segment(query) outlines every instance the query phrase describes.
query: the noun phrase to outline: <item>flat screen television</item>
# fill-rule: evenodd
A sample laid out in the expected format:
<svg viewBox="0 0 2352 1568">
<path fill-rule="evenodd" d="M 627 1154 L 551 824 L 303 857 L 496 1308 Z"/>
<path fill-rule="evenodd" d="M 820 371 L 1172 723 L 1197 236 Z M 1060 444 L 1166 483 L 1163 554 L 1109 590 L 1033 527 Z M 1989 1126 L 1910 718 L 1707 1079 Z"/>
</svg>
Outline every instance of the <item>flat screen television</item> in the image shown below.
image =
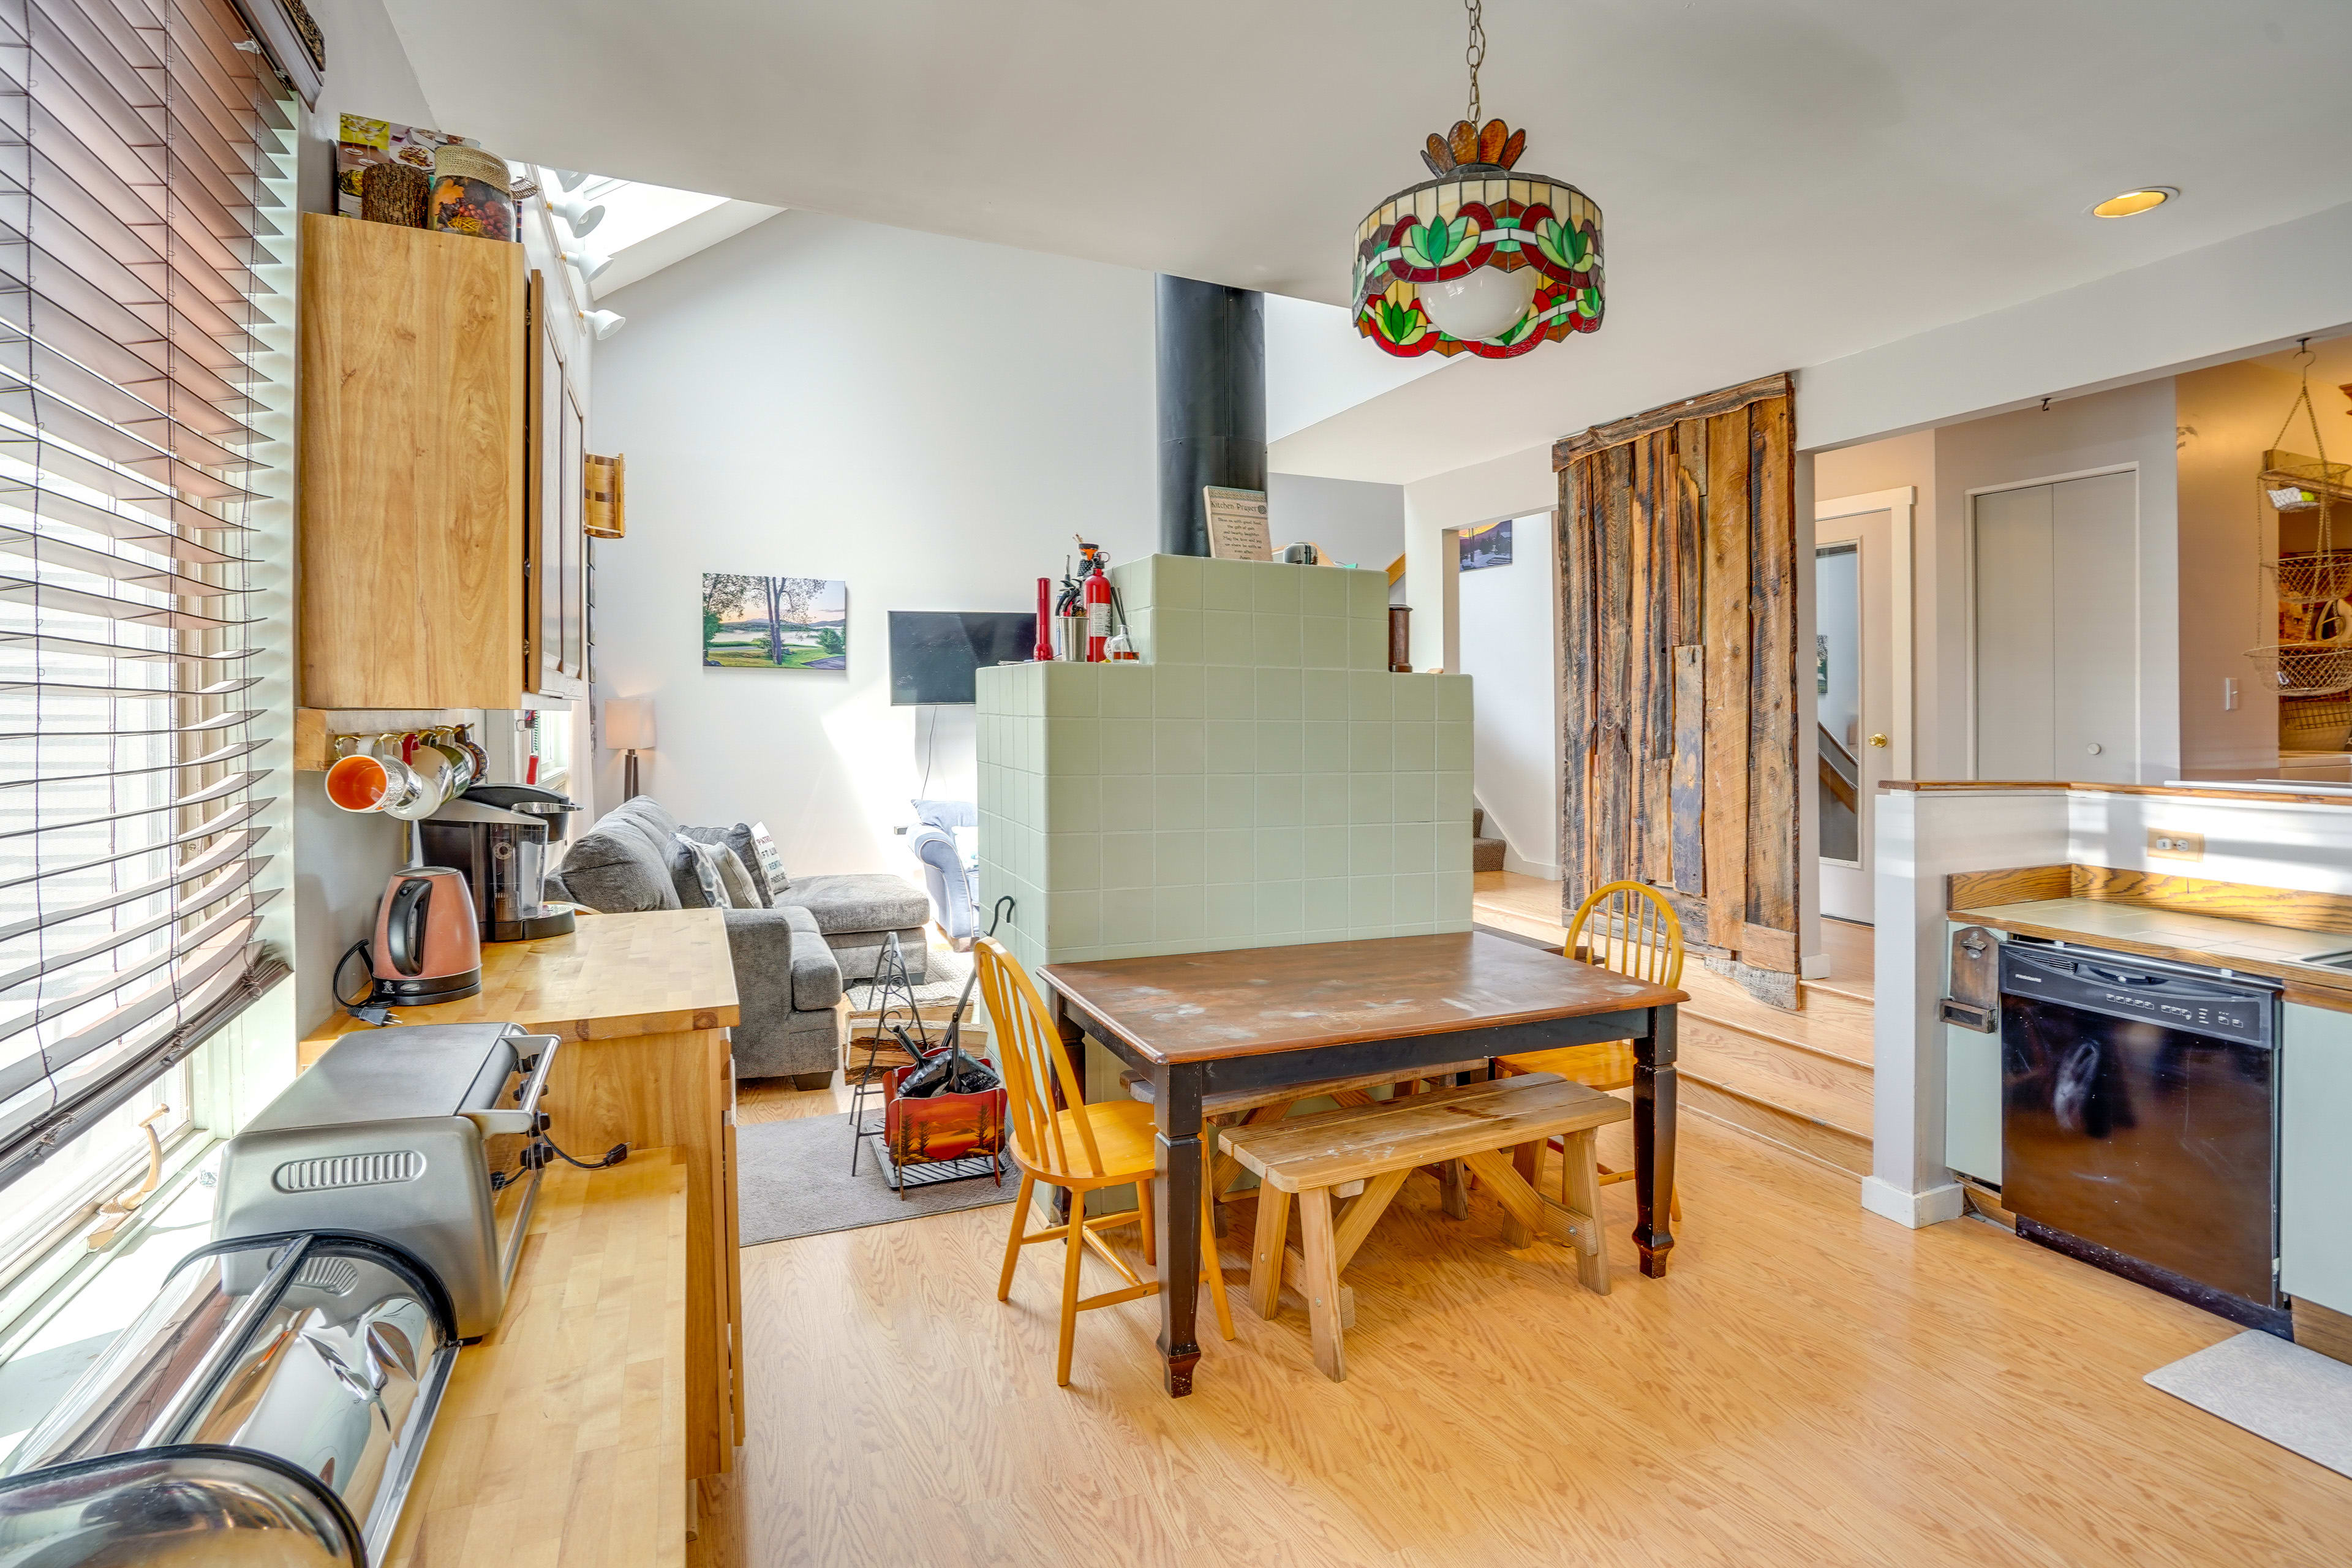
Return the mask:
<svg viewBox="0 0 2352 1568">
<path fill-rule="evenodd" d="M 891 611 L 887 614 L 892 705 L 970 704 L 975 701 L 974 673 L 981 667 L 1029 660 L 1034 654 L 1036 616 L 1032 613 Z"/>
</svg>

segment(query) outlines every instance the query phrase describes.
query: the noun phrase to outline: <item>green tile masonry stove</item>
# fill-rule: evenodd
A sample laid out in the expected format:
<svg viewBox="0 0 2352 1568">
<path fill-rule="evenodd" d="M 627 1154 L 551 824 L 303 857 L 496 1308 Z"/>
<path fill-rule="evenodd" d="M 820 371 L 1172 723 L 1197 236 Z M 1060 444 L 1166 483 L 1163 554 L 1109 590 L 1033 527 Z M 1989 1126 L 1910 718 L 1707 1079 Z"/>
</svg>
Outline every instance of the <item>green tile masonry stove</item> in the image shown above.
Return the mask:
<svg viewBox="0 0 2352 1568">
<path fill-rule="evenodd" d="M 977 695 L 982 907 L 1008 893 L 1017 901 L 1006 945 L 1031 969 L 1046 963 L 1467 930 L 1471 924 L 1472 694 L 1470 677 L 1390 673 L 1386 668 L 1388 584 L 1382 572 L 1155 555 L 1112 570 L 1142 663 L 1000 665 L 979 671 Z"/>
</svg>

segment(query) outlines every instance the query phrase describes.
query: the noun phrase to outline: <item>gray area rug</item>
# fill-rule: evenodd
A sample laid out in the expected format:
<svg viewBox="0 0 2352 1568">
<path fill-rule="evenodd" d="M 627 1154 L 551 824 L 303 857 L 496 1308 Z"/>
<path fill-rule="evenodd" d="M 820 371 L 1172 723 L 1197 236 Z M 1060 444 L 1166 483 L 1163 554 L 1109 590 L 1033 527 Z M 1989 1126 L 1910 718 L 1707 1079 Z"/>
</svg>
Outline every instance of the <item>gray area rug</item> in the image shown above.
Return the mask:
<svg viewBox="0 0 2352 1568">
<path fill-rule="evenodd" d="M 2347 1477 L 2352 1477 L 2352 1366 L 2264 1332 L 2250 1331 L 2146 1374 L 2146 1382 L 2207 1412 Z"/>
<path fill-rule="evenodd" d="M 740 1125 L 737 1133 L 740 1245 L 748 1247 L 800 1237 L 862 1227 L 1012 1202 L 1020 1180 L 1009 1155 L 1001 1157 L 1005 1176 L 1001 1186 L 985 1178 L 908 1188 L 903 1200 L 892 1188 L 875 1140 L 867 1139 L 855 1178 L 850 1173 L 849 1116 L 845 1113 Z"/>
</svg>

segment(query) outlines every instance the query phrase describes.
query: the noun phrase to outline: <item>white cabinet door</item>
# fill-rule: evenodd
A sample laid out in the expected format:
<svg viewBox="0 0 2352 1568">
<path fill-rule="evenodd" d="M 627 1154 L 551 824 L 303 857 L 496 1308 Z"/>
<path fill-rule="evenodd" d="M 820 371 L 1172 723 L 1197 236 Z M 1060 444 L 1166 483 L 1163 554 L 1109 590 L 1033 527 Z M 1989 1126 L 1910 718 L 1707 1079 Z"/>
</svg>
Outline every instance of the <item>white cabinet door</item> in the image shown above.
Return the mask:
<svg viewBox="0 0 2352 1568">
<path fill-rule="evenodd" d="M 2066 780 L 2111 783 L 2137 783 L 2137 475 L 2122 472 L 1985 493 L 1975 498 L 1972 531 L 1975 776 L 1986 780 Z"/>
<path fill-rule="evenodd" d="M 2281 1076 L 2281 1286 L 2288 1294 L 2352 1315 L 2352 1015 L 2291 1004 L 2285 1007 Z"/>
</svg>

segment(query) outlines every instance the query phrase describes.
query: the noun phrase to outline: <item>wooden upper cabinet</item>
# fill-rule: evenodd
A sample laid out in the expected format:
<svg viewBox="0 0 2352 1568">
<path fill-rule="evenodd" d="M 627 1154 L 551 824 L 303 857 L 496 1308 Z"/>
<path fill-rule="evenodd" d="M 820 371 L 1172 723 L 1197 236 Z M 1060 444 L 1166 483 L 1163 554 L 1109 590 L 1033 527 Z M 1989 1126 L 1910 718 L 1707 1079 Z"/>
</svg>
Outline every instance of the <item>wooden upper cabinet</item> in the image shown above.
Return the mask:
<svg viewBox="0 0 2352 1568">
<path fill-rule="evenodd" d="M 526 414 L 529 399 L 524 253 L 521 246 L 317 214 L 302 217 L 299 473 L 301 704 L 328 709 L 516 708 L 531 687 L 525 646 Z"/>
</svg>

